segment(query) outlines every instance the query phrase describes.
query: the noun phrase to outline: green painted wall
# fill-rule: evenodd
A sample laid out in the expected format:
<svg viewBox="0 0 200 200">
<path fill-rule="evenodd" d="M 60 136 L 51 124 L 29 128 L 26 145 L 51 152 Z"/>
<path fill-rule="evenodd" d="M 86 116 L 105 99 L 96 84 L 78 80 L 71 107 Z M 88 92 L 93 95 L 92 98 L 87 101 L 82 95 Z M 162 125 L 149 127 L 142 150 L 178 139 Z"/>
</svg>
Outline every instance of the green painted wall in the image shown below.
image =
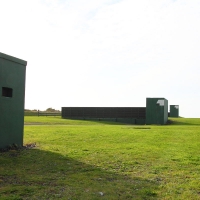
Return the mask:
<svg viewBox="0 0 200 200">
<path fill-rule="evenodd" d="M 170 117 L 179 117 L 179 106 L 177 105 L 170 105 Z"/>
<path fill-rule="evenodd" d="M 146 98 L 146 124 L 160 124 L 162 125 L 167 123 L 168 117 L 168 100 L 167 100 L 164 98 Z"/>
<path fill-rule="evenodd" d="M 0 54 L 0 148 L 4 148 L 10 145 L 16 144 L 19 146 L 23 146 L 23 138 L 24 116 L 24 108 L 25 86 L 25 78 L 26 68 L 27 62 L 23 60 L 1 53 Z"/>
</svg>

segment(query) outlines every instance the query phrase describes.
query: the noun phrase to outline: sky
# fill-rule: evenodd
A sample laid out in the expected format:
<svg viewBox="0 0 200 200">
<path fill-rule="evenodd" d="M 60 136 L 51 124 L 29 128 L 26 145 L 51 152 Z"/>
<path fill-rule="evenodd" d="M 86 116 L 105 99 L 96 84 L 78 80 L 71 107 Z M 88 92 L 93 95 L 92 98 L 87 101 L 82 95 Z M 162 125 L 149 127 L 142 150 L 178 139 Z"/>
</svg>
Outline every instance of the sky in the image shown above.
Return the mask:
<svg viewBox="0 0 200 200">
<path fill-rule="evenodd" d="M 50 107 L 61 110 L 61 107 L 76 106 L 81 106 L 146 107 L 146 97 L 162 97 L 167 99 L 169 105 L 179 105 L 179 114 L 183 117 L 200 117 L 200 7 L 200 0 L 194 0 L 97 0 L 0 0 L 0 52 L 28 61 L 26 72 L 25 109 L 34 109 L 45 110 Z"/>
</svg>

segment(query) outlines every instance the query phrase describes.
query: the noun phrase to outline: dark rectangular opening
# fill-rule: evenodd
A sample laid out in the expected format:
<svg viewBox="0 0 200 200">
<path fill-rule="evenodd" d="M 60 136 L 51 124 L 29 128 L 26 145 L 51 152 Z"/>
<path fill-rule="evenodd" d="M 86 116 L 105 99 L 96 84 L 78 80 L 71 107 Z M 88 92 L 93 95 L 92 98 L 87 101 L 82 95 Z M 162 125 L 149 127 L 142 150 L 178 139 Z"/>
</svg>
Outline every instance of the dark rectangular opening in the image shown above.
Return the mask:
<svg viewBox="0 0 200 200">
<path fill-rule="evenodd" d="M 2 87 L 2 96 L 11 98 L 13 94 L 13 89 L 12 88 Z"/>
</svg>

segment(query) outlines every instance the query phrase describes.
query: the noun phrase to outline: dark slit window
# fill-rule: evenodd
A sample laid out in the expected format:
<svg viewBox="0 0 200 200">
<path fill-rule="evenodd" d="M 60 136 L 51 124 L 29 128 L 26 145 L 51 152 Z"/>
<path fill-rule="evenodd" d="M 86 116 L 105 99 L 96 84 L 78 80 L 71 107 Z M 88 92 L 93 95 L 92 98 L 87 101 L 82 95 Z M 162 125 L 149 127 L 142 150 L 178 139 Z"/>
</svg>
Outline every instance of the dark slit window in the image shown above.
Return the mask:
<svg viewBox="0 0 200 200">
<path fill-rule="evenodd" d="M 2 87 L 2 96 L 6 97 L 10 97 L 11 98 L 13 94 L 13 89 L 12 88 Z"/>
</svg>

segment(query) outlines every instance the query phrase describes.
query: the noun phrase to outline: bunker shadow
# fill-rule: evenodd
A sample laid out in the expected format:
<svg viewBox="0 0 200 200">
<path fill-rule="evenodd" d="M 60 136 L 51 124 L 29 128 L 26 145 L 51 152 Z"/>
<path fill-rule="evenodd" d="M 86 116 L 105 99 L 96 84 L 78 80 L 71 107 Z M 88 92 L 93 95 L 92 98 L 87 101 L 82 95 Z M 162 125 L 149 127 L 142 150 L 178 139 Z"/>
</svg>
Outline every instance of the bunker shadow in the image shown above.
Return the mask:
<svg viewBox="0 0 200 200">
<path fill-rule="evenodd" d="M 182 121 L 184 122 L 178 121 L 174 121 L 176 120 L 170 119 L 168 120 L 167 125 L 191 125 L 200 126 L 200 120 L 197 118 L 192 121 L 190 122 L 185 121 L 187 122 Z"/>
<path fill-rule="evenodd" d="M 19 199 L 86 199 L 90 200 L 97 199 L 141 199 L 157 199 L 157 195 L 158 183 L 140 178 L 135 177 L 133 178 L 127 175 L 123 175 L 116 172 L 110 171 L 108 169 L 96 166 L 89 163 L 84 163 L 68 156 L 64 156 L 56 152 L 45 151 L 37 149 L 30 149 L 26 150 L 5 152 L 7 153 L 1 153 L 1 158 L 3 155 L 4 162 L 9 164 L 7 165 L 1 163 L 3 171 L 0 175 L 0 197 L 11 197 Z"/>
<path fill-rule="evenodd" d="M 143 124 L 137 124 L 133 122 L 130 122 L 130 120 L 126 120 L 126 118 L 122 120 L 120 119 L 122 118 L 89 118 L 91 119 L 85 118 L 61 118 L 65 120 L 70 120 L 90 122 L 97 124 L 113 125 L 145 125 Z"/>
</svg>

